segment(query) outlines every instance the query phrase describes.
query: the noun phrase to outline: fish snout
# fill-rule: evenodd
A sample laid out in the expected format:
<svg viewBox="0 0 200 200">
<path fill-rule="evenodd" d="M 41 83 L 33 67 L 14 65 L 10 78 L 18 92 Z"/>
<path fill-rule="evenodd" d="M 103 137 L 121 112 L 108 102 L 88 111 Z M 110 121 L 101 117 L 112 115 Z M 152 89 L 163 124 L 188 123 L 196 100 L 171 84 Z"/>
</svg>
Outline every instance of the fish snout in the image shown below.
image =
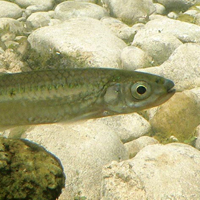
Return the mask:
<svg viewBox="0 0 200 200">
<path fill-rule="evenodd" d="M 176 90 L 173 88 L 175 86 L 174 82 L 168 79 L 166 79 L 164 83 L 164 87 L 165 87 L 168 93 L 175 93 Z"/>
</svg>

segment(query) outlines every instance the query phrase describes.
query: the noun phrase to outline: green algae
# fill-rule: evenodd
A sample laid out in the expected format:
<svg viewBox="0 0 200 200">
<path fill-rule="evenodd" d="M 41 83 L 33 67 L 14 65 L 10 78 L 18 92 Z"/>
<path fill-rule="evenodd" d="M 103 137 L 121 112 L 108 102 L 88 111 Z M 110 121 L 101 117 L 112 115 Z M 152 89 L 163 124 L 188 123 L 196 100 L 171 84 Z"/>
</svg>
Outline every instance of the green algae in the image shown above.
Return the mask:
<svg viewBox="0 0 200 200">
<path fill-rule="evenodd" d="M 78 67 L 80 68 L 89 67 L 89 63 L 86 62 L 84 57 L 78 51 L 73 54 L 75 55 L 68 55 L 60 52 L 54 49 L 51 50 L 51 51 L 40 53 L 39 54 L 36 50 L 29 47 L 29 48 L 25 54 L 22 58 L 22 60 L 26 65 L 26 66 L 31 68 L 32 70 L 49 69 L 62 69 L 67 67 L 68 68 L 74 68 Z"/>
<path fill-rule="evenodd" d="M 196 20 L 194 16 L 187 14 L 183 14 L 179 15 L 180 16 L 176 19 L 180 21 L 181 21 L 195 24 Z"/>
<path fill-rule="evenodd" d="M 13 200 L 18 199 L 23 200 L 27 199 L 36 200 L 53 200 L 57 199 L 60 194 L 65 182 L 65 178 L 62 166 L 59 160 L 55 156 L 48 152 L 42 147 L 36 144 L 26 140 L 19 140 L 3 138 L 0 138 L 0 145 L 1 149 L 0 156 L 0 199 L 4 200 Z"/>
</svg>

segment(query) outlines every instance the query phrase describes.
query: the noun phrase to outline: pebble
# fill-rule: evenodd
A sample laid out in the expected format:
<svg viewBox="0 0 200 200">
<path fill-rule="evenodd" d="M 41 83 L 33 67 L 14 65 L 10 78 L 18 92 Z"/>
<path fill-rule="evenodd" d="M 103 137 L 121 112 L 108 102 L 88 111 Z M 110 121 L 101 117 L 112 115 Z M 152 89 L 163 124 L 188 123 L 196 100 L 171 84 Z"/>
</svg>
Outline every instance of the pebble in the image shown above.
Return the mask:
<svg viewBox="0 0 200 200">
<path fill-rule="evenodd" d="M 108 14 L 106 10 L 100 6 L 97 5 L 92 3 L 86 2 L 67 1 L 64 2 L 59 4 L 58 4 L 55 9 L 55 14 L 54 18 L 57 19 L 64 21 L 75 17 L 89 17 L 97 19 L 101 19 L 103 17 L 108 16 Z"/>
<path fill-rule="evenodd" d="M 146 19 L 146 17 L 147 17 L 155 11 L 155 8 L 152 1 L 150 0 L 142 0 L 144 1 L 137 0 L 131 1 L 133 0 L 102 0 L 103 4 L 104 7 L 107 8 L 110 13 L 112 17 L 115 17 L 126 23 L 130 25 L 132 25 L 137 21 L 140 19 Z"/>
<path fill-rule="evenodd" d="M 14 3 L 13 3 L 6 1 L 0 1 L 0 18 L 11 18 L 16 19 L 20 17 L 21 17 L 22 13 L 22 9 L 17 5 Z"/>
<path fill-rule="evenodd" d="M 152 57 L 146 52 L 139 48 L 134 46 L 129 46 L 127 47 L 126 47 L 122 50 L 121 55 L 122 64 L 124 69 L 133 70 L 144 68 L 150 67 L 152 65 L 153 61 Z"/>
<path fill-rule="evenodd" d="M 136 36 L 132 44 L 132 45 L 140 48 L 150 56 L 152 57 L 154 66 L 155 65 L 160 65 L 169 58 L 172 53 L 173 53 L 175 49 L 179 47 L 182 43 L 181 41 L 171 34 L 161 33 L 156 33 L 143 38 L 139 37 L 138 38 L 136 33 Z"/>
</svg>

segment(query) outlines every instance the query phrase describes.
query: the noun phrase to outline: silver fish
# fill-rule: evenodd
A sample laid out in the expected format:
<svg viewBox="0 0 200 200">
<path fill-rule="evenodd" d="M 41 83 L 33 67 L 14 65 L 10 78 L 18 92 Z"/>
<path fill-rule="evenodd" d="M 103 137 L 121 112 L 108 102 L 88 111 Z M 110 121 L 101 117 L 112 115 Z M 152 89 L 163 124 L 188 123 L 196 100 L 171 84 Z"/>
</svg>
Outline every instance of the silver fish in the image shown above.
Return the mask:
<svg viewBox="0 0 200 200">
<path fill-rule="evenodd" d="M 93 118 L 135 112 L 162 104 L 172 96 L 175 92 L 173 88 L 174 84 L 172 81 L 159 76 L 146 73 L 124 70 L 100 68 L 77 68 L 73 69 L 60 69 L 26 72 L 0 75 L 0 127 L 6 127 L 24 125 L 52 123 L 76 120 L 86 118 Z"/>
</svg>

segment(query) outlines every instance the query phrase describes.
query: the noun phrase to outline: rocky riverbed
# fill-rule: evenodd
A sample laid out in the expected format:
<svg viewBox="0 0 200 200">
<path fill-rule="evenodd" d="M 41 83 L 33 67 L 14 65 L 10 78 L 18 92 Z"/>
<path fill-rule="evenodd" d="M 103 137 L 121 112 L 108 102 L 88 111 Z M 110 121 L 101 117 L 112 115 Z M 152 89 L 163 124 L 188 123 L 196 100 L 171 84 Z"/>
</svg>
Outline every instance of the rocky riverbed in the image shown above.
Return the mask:
<svg viewBox="0 0 200 200">
<path fill-rule="evenodd" d="M 60 159 L 66 176 L 66 184 L 58 200 L 138 200 L 177 199 L 200 200 L 200 194 L 200 65 L 200 0 L 100 0 L 71 1 L 55 0 L 17 0 L 13 1 L 0 1 L 0 71 L 11 73 L 42 69 L 78 67 L 97 67 L 125 69 L 141 71 L 157 74 L 174 81 L 177 92 L 173 97 L 161 106 L 137 113 L 88 120 L 66 124 L 52 124 L 27 127 L 20 127 L 2 132 L 1 136 L 9 138 L 24 138 L 40 144 Z M 4 175 L 0 171 L 0 176 Z"/>
</svg>

